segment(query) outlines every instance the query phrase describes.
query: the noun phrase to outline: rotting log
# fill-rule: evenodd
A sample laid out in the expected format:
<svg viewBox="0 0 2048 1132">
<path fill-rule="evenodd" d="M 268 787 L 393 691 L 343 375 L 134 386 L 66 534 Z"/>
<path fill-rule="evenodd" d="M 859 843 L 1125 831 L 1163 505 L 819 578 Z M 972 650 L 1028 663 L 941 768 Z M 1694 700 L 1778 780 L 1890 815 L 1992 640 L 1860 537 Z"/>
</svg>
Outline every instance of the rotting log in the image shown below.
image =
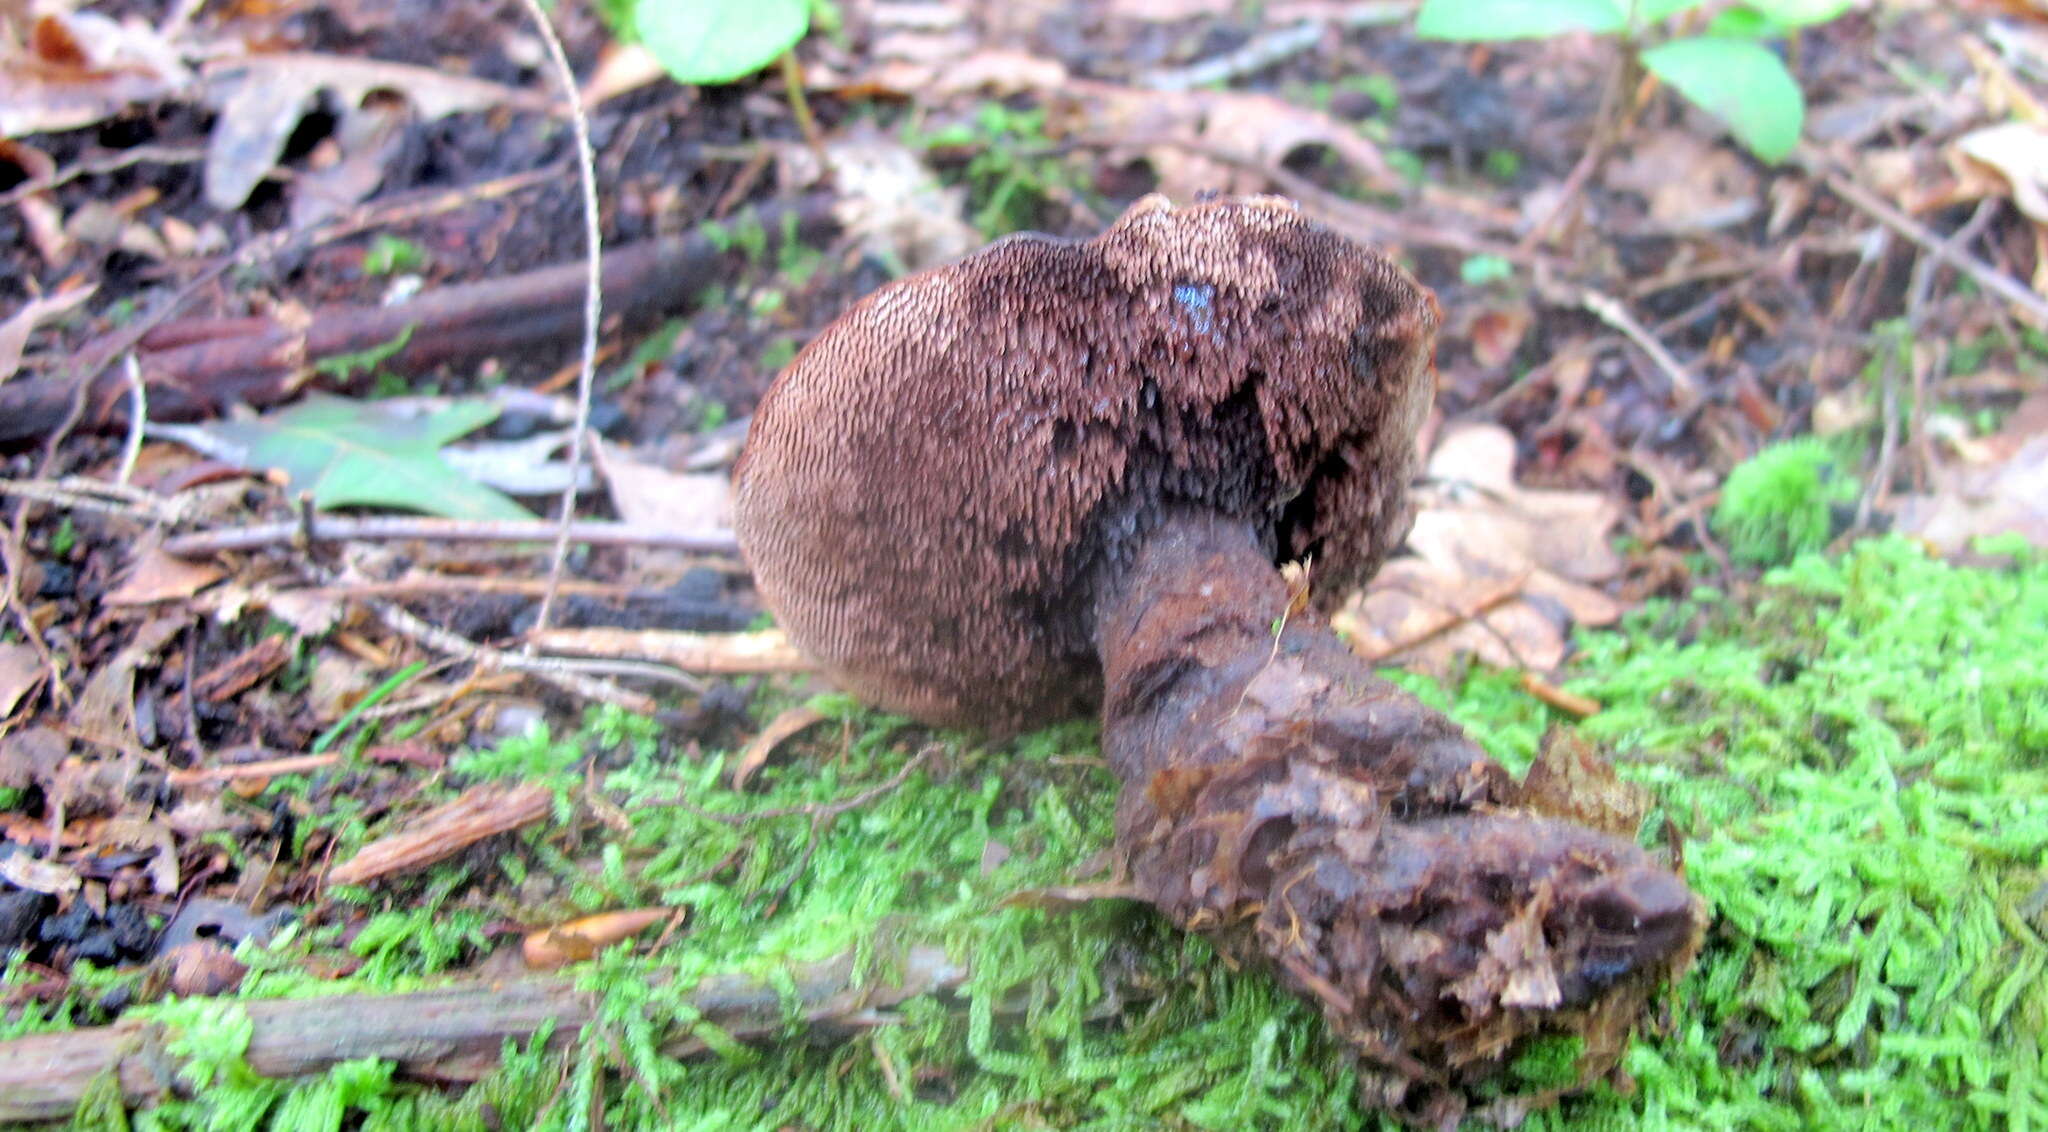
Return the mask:
<svg viewBox="0 0 2048 1132">
<path fill-rule="evenodd" d="M 269 318 L 195 319 L 166 324 L 143 336 L 137 351 L 152 421 L 206 418 L 233 402 L 261 406 L 281 402 L 301 392 L 312 364 L 392 344 L 405 334 L 404 346 L 380 364 L 391 371 L 415 375 L 447 362 L 522 350 L 579 334 L 588 268 L 579 260 L 503 278 L 445 287 L 396 306 L 330 306 L 313 310 L 300 326 Z M 703 230 L 606 249 L 602 277 L 605 314 L 635 324 L 681 308 L 702 288 L 724 277 L 738 252 Z M 70 412 L 76 386 L 64 376 L 46 376 L 0 384 L 0 447 L 36 438 L 56 427 Z M 810 242 L 834 230 L 829 198 L 817 194 L 790 204 L 768 204 L 750 214 L 768 232 L 771 251 L 783 237 L 785 218 L 794 216 L 796 236 Z M 108 366 L 93 380 L 78 427 L 92 431 L 124 427 L 129 406 L 128 382 L 120 367 Z M 94 356 L 90 343 L 79 355 Z"/>
<path fill-rule="evenodd" d="M 562 1049 L 596 1016 L 597 997 L 557 978 L 464 984 L 405 994 L 249 1001 L 244 1004 L 253 1029 L 244 1060 L 263 1077 L 285 1079 L 320 1073 L 337 1063 L 360 1058 L 389 1059 L 407 1079 L 444 1083 L 474 1082 L 495 1067 L 506 1042 L 525 1042 L 550 1025 L 549 1049 Z M 176 1036 L 162 1023 L 136 1020 L 105 1026 L 0 1041 L 0 1122 L 69 1118 L 94 1081 L 112 1072 L 128 1105 L 140 1107 L 190 1092 L 168 1043 Z M 913 997 L 945 992 L 963 985 L 968 971 L 936 947 L 909 947 L 893 980 L 861 986 L 851 954 L 793 969 L 797 1013 L 815 1037 L 845 1036 L 888 1022 L 886 1011 Z M 706 977 L 687 996 L 701 1021 L 674 1027 L 664 1046 L 665 1054 L 688 1057 L 709 1048 L 691 1033 L 706 1023 L 740 1040 L 763 1040 L 785 1032 L 791 1003 L 775 985 L 743 975 Z"/>
</svg>

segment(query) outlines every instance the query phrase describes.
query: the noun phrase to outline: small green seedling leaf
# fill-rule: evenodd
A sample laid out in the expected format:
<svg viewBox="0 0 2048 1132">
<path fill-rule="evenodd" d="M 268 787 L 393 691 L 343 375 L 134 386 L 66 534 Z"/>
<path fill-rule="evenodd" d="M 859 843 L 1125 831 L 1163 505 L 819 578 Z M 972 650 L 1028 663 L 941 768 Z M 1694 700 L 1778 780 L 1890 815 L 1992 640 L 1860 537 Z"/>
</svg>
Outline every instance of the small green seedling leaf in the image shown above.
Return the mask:
<svg viewBox="0 0 2048 1132">
<path fill-rule="evenodd" d="M 1513 276 L 1513 264 L 1501 256 L 1489 253 L 1481 253 L 1466 257 L 1460 268 L 1460 280 L 1468 286 L 1479 286 L 1508 279 Z"/>
<path fill-rule="evenodd" d="M 417 243 L 387 234 L 378 234 L 366 249 L 362 267 L 366 275 L 381 276 L 417 270 L 426 265 L 428 255 Z"/>
<path fill-rule="evenodd" d="M 1426 0 L 1416 17 L 1415 32 L 1420 38 L 1465 41 L 1489 41 L 1549 36 L 1574 31 L 1615 34 L 1628 28 L 1627 0 L 1430 0 Z M 1648 5 L 1670 0 L 1643 0 Z"/>
<path fill-rule="evenodd" d="M 1748 6 L 1756 11 L 1777 27 L 1787 29 L 1813 25 L 1828 22 L 1840 16 L 1852 6 L 1853 0 L 1749 0 Z"/>
<path fill-rule="evenodd" d="M 732 82 L 757 71 L 791 48 L 809 29 L 810 0 L 639 0 L 632 13 L 635 34 L 674 79 L 682 83 L 713 84 Z"/>
<path fill-rule="evenodd" d="M 1633 13 L 1637 25 L 1645 25 L 1657 22 L 1701 5 L 1705 0 L 1636 0 Z"/>
<path fill-rule="evenodd" d="M 1745 6 L 1737 6 L 1718 13 L 1709 24 L 1706 35 L 1718 37 L 1760 38 L 1773 34 L 1779 30 L 1770 18 L 1753 8 Z"/>
<path fill-rule="evenodd" d="M 533 515 L 509 496 L 464 476 L 441 457 L 439 448 L 495 419 L 500 407 L 484 401 L 460 401 L 428 415 L 406 416 L 383 404 L 315 394 L 286 409 L 253 420 L 212 422 L 194 426 L 157 426 L 155 430 L 214 456 L 250 468 L 274 469 L 285 473 L 290 490 L 310 492 L 314 506 L 323 510 L 347 506 L 378 506 L 473 520 L 531 520 Z"/>
<path fill-rule="evenodd" d="M 1782 61 L 1766 47 L 1750 39 L 1700 37 L 1674 40 L 1643 51 L 1640 60 L 1652 73 L 1728 124 L 1737 139 L 1763 160 L 1778 163 L 1790 155 L 1799 142 L 1804 116 L 1804 96 Z"/>
</svg>

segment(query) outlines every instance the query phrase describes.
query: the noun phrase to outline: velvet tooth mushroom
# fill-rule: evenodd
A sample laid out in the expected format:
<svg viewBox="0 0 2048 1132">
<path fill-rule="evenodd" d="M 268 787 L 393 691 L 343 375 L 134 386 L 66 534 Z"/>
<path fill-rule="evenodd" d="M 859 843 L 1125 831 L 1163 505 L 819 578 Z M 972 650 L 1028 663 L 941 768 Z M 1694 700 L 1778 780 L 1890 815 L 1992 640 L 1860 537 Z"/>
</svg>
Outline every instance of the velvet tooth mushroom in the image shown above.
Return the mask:
<svg viewBox="0 0 2048 1132">
<path fill-rule="evenodd" d="M 887 710 L 1003 734 L 1099 710 L 1105 754 L 1123 784 L 1116 833 L 1135 891 L 1185 928 L 1211 933 L 1228 953 L 1269 964 L 1288 985 L 1318 1001 L 1330 1023 L 1362 1057 L 1372 1101 L 1434 1123 L 1457 1120 L 1467 1086 L 1496 1072 L 1518 1040 L 1546 1030 L 1589 1033 L 1587 1073 L 1607 1068 L 1651 989 L 1690 962 L 1704 922 L 1698 898 L 1630 839 L 1521 810 L 1513 779 L 1447 720 L 1380 678 L 1329 630 L 1322 615 L 1370 576 L 1406 534 L 1417 434 L 1434 392 L 1435 299 L 1398 266 L 1273 198 L 1218 199 L 1179 208 L 1149 196 L 1088 242 L 1021 234 L 876 291 L 840 317 L 801 352 L 763 398 L 736 472 L 736 529 L 763 596 L 793 640 L 840 686 Z M 1307 594 L 1291 590 L 1278 565 L 1307 563 Z"/>
</svg>

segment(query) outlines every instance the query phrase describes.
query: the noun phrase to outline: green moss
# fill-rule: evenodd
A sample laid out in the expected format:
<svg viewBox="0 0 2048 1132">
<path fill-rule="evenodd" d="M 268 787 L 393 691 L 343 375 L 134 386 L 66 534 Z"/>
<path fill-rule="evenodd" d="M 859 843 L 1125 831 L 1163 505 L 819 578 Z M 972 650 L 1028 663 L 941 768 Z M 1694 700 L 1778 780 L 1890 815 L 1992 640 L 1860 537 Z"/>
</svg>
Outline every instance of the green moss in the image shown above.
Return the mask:
<svg viewBox="0 0 2048 1132">
<path fill-rule="evenodd" d="M 1834 471 L 1832 454 L 1824 441 L 1810 437 L 1771 445 L 1734 469 L 1727 478 L 1712 523 L 1717 532 L 1729 540 L 1731 553 L 1737 561 L 1758 565 L 1778 564 L 1801 552 L 1820 550 L 1831 534 L 1833 505 L 1854 497 L 1854 485 Z"/>
<path fill-rule="evenodd" d="M 316 924 L 247 959 L 251 996 L 356 993 L 421 985 L 497 945 L 487 926 L 647 904 L 688 905 L 690 921 L 656 950 L 615 949 L 576 974 L 601 999 L 600 1017 L 554 1055 L 537 1039 L 467 1093 L 438 1094 L 393 1079 L 386 1065 L 358 1062 L 290 1087 L 247 1077 L 235 1003 L 147 1007 L 179 1027 L 208 1086 L 195 1098 L 137 1115 L 138 1127 L 588 1128 L 779 1128 L 1128 1128 L 1298 1129 L 1387 1127 L 1357 1104 L 1353 1075 L 1312 1009 L 1129 904 L 1102 901 L 1058 911 L 1007 902 L 1017 892 L 1083 881 L 1110 835 L 1115 783 L 1101 766 L 1092 726 L 1065 726 L 992 749 L 821 696 L 811 703 L 835 716 L 761 770 L 747 794 L 727 789 L 727 752 L 675 753 L 646 721 L 599 709 L 570 740 L 531 734 L 457 763 L 462 776 L 534 777 L 576 789 L 595 766 L 604 797 L 633 820 L 622 835 L 576 811 L 412 882 L 348 894 L 369 918 L 347 945 L 364 966 L 345 981 L 300 975 L 300 960 L 342 947 L 342 927 Z M 1570 686 L 1608 705 L 1581 728 L 1619 750 L 1624 774 L 1651 787 L 1660 806 L 1644 835 L 1681 837 L 1689 878 L 1716 914 L 1699 966 L 1660 1004 L 1661 1021 L 1624 1058 L 1636 1087 L 1625 1095 L 1605 1086 L 1530 1118 L 1530 1129 L 1986 1129 L 2048 1126 L 2048 944 L 2048 666 L 2048 564 L 2024 554 L 2010 572 L 1954 569 L 1891 539 L 1860 544 L 1839 560 L 1802 556 L 1742 602 L 1712 592 L 1639 611 L 1618 631 L 1585 635 Z M 974 970 L 957 995 L 912 1000 L 867 1038 L 816 1046 L 793 1024 L 785 1039 L 742 1047 L 692 1014 L 687 992 L 704 975 L 742 971 L 787 987 L 790 965 L 852 951 L 876 980 L 908 943 L 941 943 Z M 1557 718 L 1506 674 L 1474 669 L 1446 686 L 1402 675 L 1519 770 Z M 839 801 L 885 782 L 928 743 L 938 748 L 901 786 L 825 824 L 807 861 L 812 823 L 789 808 Z M 1570 1041 L 1527 1048 L 1510 1065 L 1520 1089 L 1559 1085 L 1578 1052 Z M 68 1001 L 8 1018 L 10 1033 L 68 1027 L 78 1004 Z M 704 1039 L 713 1056 L 677 1062 L 660 1049 L 679 1030 Z M 731 823 L 667 803 L 680 795 L 706 813 L 764 816 Z M 795 701 L 770 687 L 762 713 Z"/>
</svg>

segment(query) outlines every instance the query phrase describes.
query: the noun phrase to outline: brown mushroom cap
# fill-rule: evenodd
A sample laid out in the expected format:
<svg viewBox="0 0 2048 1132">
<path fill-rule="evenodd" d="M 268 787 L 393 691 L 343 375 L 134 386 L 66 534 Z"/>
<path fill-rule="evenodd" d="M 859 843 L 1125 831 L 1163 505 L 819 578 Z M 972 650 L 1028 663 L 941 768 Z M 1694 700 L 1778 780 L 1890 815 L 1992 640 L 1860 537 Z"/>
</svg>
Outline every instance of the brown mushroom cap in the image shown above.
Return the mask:
<svg viewBox="0 0 2048 1132">
<path fill-rule="evenodd" d="M 1433 297 L 1393 262 L 1311 221 L 1279 198 L 1220 199 L 1176 209 L 1155 195 L 1137 203 L 1100 236 L 1082 243 L 1024 234 L 878 290 L 840 317 L 803 350 L 763 398 L 736 473 L 736 532 L 763 594 L 792 639 L 849 692 L 929 722 L 1013 730 L 1089 711 L 1101 696 L 1093 608 L 1102 580 L 1127 564 L 1158 518 L 1174 508 L 1203 508 L 1251 523 L 1276 563 L 1312 557 L 1315 595 L 1327 602 L 1371 574 L 1405 534 L 1415 436 L 1434 390 L 1431 358 L 1439 314 Z"/>
</svg>

